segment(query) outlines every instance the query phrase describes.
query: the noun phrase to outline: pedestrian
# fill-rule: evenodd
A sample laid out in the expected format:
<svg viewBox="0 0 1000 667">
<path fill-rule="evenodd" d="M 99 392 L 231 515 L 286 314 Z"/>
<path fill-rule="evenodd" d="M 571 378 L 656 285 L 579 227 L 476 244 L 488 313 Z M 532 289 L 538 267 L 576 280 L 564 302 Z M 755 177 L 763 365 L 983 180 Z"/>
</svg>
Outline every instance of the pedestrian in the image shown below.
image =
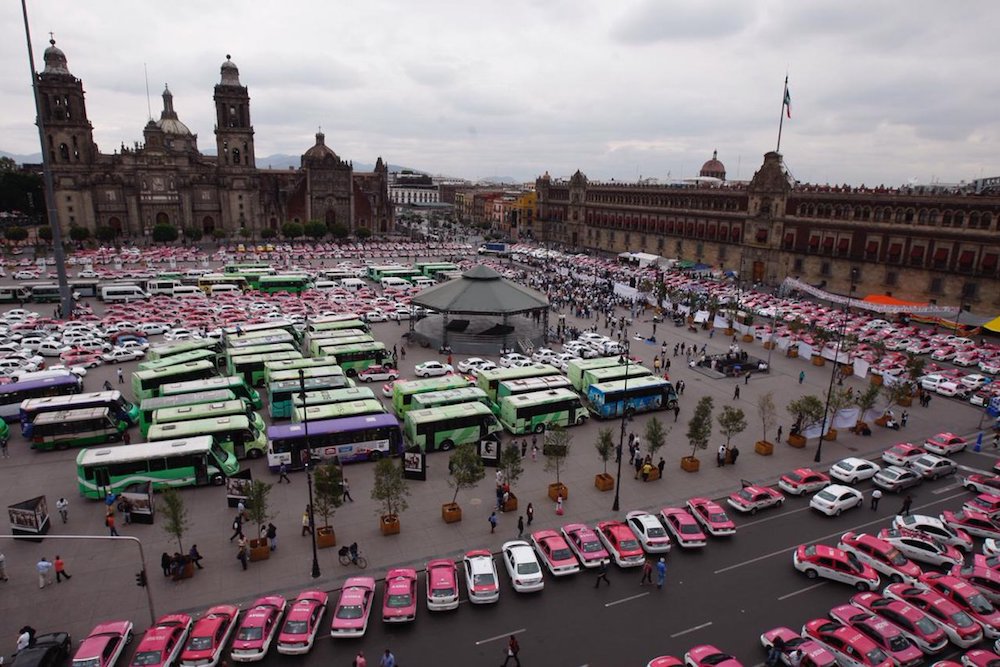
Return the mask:
<svg viewBox="0 0 1000 667">
<path fill-rule="evenodd" d="M 524 515 L 520 515 L 518 521 L 518 537 L 519 539 L 523 537 L 524 529 L 525 526 L 524 521 Z"/>
<path fill-rule="evenodd" d="M 496 511 L 493 511 L 489 517 L 488 520 L 491 526 L 491 534 L 495 533 L 495 529 L 497 525 L 497 520 Z"/>
<path fill-rule="evenodd" d="M 353 498 L 351 497 L 349 483 L 347 477 L 342 477 L 342 483 L 341 481 L 343 495 L 343 499 L 349 500 L 350 502 L 354 502 Z"/>
<path fill-rule="evenodd" d="M 118 509 L 122 512 L 126 525 L 131 524 L 131 518 L 132 504 L 130 500 L 123 497 L 120 501 L 118 505 Z"/>
<path fill-rule="evenodd" d="M 60 497 L 56 502 L 56 506 L 63 524 L 67 523 L 68 519 L 68 501 L 64 497 Z"/>
<path fill-rule="evenodd" d="M 366 659 L 362 650 L 359 650 L 354 659 L 352 663 L 352 667 L 366 667 L 367 663 Z"/>
<path fill-rule="evenodd" d="M 798 382 L 800 385 L 803 384 L 805 376 L 805 371 L 800 371 L 799 375 L 798 376 Z"/>
<path fill-rule="evenodd" d="M 665 582 L 666 572 L 667 569 L 664 557 L 660 557 L 658 562 L 656 566 L 657 574 L 657 588 L 662 589 Z"/>
<path fill-rule="evenodd" d="M 32 646 L 34 642 L 35 629 L 30 626 L 25 626 L 20 629 L 16 645 L 16 651 L 19 652 Z"/>
<path fill-rule="evenodd" d="M 641 477 L 643 482 L 648 482 L 652 471 L 653 467 L 649 461 L 645 461 L 641 468 Z"/>
<path fill-rule="evenodd" d="M 38 575 L 39 588 L 42 589 L 50 582 L 52 567 L 52 563 L 48 561 L 44 556 L 36 563 L 36 568 Z"/>
<path fill-rule="evenodd" d="M 118 532 L 115 525 L 115 517 L 113 512 L 106 514 L 105 524 L 109 529 L 109 533 L 111 537 L 119 536 Z"/>
<path fill-rule="evenodd" d="M 678 405 L 675 405 L 673 410 L 675 418 L 675 424 L 678 420 L 680 411 L 679 403 Z"/>
<path fill-rule="evenodd" d="M 610 582 L 607 575 L 608 569 L 607 561 L 602 560 L 599 565 L 597 571 L 597 577 L 595 583 L 595 588 L 598 588 L 602 580 L 610 586 Z"/>
<path fill-rule="evenodd" d="M 640 582 L 640 586 L 646 585 L 647 583 L 652 584 L 652 580 L 653 566 L 652 562 L 648 559 L 646 559 L 643 564 L 642 571 L 642 577 Z"/>
<path fill-rule="evenodd" d="M 161 568 L 165 577 L 171 576 L 171 569 L 172 561 L 171 556 L 166 552 L 161 553 Z"/>
<path fill-rule="evenodd" d="M 563 497 L 560 491 L 557 495 L 555 510 L 557 515 L 561 517 L 564 513 L 563 506 Z"/>
<path fill-rule="evenodd" d="M 291 482 L 287 474 L 288 471 L 287 466 L 283 461 L 279 467 L 279 478 L 278 483 L 286 482 L 290 484 Z"/>
<path fill-rule="evenodd" d="M 274 524 L 269 522 L 266 528 L 266 538 L 268 539 L 271 551 L 275 551 L 277 548 L 277 530 Z"/>
<path fill-rule="evenodd" d="M 749 371 L 747 371 L 745 375 L 745 385 L 747 385 L 751 376 L 751 372 Z"/>
<path fill-rule="evenodd" d="M 779 426 L 777 430 L 777 440 L 780 444 L 781 438 L 782 440 L 783 427 L 784 426 L 780 425 Z"/>
<path fill-rule="evenodd" d="M 122 433 L 122 441 L 124 445 L 130 445 L 131 443 L 131 436 L 130 434 L 127 430 Z"/>
<path fill-rule="evenodd" d="M 738 384 L 734 387 L 734 393 L 733 400 L 738 400 L 740 397 L 740 388 Z"/>
<path fill-rule="evenodd" d="M 537 445 L 533 443 L 531 449 L 531 457 L 533 462 L 538 460 L 537 459 L 538 449 Z"/>
<path fill-rule="evenodd" d="M 309 505 L 307 505 L 303 513 L 301 523 L 302 525 L 301 536 L 306 536 L 312 534 L 312 521 L 310 509 L 311 509 Z"/>
<path fill-rule="evenodd" d="M 0 581 L 7 582 L 8 578 L 6 571 L 5 555 L 0 551 Z"/>
<path fill-rule="evenodd" d="M 682 397 L 683 395 L 686 387 L 686 383 L 683 379 L 678 382 L 679 388 L 679 393 Z"/>
<path fill-rule="evenodd" d="M 67 581 L 72 577 L 65 571 L 65 564 L 60 555 L 55 555 L 54 568 L 56 576 L 56 582 L 59 584 L 64 577 Z"/>
<path fill-rule="evenodd" d="M 526 509 L 527 525 L 530 527 L 533 521 L 534 513 L 533 505 L 530 501 Z"/>
<path fill-rule="evenodd" d="M 872 491 L 870 509 L 875 512 L 878 508 L 879 502 L 882 496 L 882 491 L 877 488 Z"/>
<path fill-rule="evenodd" d="M 189 551 L 188 556 L 189 561 L 195 564 L 198 569 L 205 569 L 200 564 L 200 562 L 203 558 L 197 548 L 197 544 L 193 544 Z"/>
<path fill-rule="evenodd" d="M 641 456 L 637 453 L 635 458 L 634 467 L 635 472 L 634 479 L 638 480 L 640 476 L 642 470 L 643 464 L 643 460 Z"/>
<path fill-rule="evenodd" d="M 721 444 L 717 452 L 717 467 L 724 467 L 726 458 L 726 446 Z"/>
<path fill-rule="evenodd" d="M 515 635 L 510 635 L 506 651 L 506 657 L 504 663 L 502 663 L 501 667 L 506 667 L 509 661 L 513 658 L 517 667 L 520 667 L 520 663 L 518 655 L 519 653 L 519 645 Z"/>
<path fill-rule="evenodd" d="M 780 636 L 776 636 L 769 650 L 765 663 L 769 667 L 776 667 L 781 662 L 781 658 L 785 645 L 785 641 Z"/>
<path fill-rule="evenodd" d="M 803 657 L 803 651 L 799 648 L 794 648 L 788 656 L 788 663 L 789 667 L 800 667 Z"/>
<path fill-rule="evenodd" d="M 120 385 L 125 383 L 124 382 L 124 373 L 122 368 L 118 367 L 117 371 L 117 375 L 118 379 Z"/>
<path fill-rule="evenodd" d="M 901 415 L 900 421 L 901 427 L 905 428 L 907 424 L 908 420 L 908 413 L 905 409 Z"/>
<path fill-rule="evenodd" d="M 386 648 L 384 653 L 379 663 L 379 667 L 397 667 L 395 656 L 391 653 L 390 649 Z"/>
<path fill-rule="evenodd" d="M 615 463 L 620 463 L 622 454 L 622 444 L 620 441 L 616 447 L 616 452 Z"/>
<path fill-rule="evenodd" d="M 242 527 L 242 513 L 238 512 L 235 517 L 232 525 L 233 533 L 229 539 L 230 543 L 235 538 L 243 536 Z"/>
<path fill-rule="evenodd" d="M 521 458 L 525 458 L 527 454 L 527 441 L 526 439 L 522 439 L 520 447 L 521 453 Z"/>
<path fill-rule="evenodd" d="M 735 466 L 738 457 L 740 453 L 738 447 L 734 445 L 729 451 L 730 463 Z"/>
<path fill-rule="evenodd" d="M 8 438 L 4 437 L 0 439 L 0 454 L 4 459 L 9 458 L 8 445 Z"/>
<path fill-rule="evenodd" d="M 246 572 L 248 565 L 248 547 L 245 538 L 241 536 L 238 545 L 237 559 L 241 562 L 242 569 Z"/>
<path fill-rule="evenodd" d="M 502 485 L 498 485 L 496 488 L 496 509 L 502 512 L 503 510 L 503 493 L 504 493 Z"/>
<path fill-rule="evenodd" d="M 904 499 L 901 509 L 899 514 L 903 516 L 909 516 L 912 503 L 912 497 L 909 493 Z"/>
</svg>

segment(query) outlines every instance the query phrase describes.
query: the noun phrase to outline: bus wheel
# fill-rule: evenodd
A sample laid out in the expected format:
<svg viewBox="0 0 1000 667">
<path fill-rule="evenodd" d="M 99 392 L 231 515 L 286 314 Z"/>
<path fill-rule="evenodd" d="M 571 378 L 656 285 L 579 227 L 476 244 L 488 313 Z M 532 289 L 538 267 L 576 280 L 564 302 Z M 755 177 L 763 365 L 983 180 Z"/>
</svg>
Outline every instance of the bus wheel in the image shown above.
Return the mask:
<svg viewBox="0 0 1000 667">
<path fill-rule="evenodd" d="M 661 397 L 658 396 L 653 399 L 653 405 L 658 409 L 661 405 Z"/>
<path fill-rule="evenodd" d="M 577 425 L 581 425 L 585 423 L 587 418 L 583 415 L 581 415 L 577 417 L 576 422 Z"/>
<path fill-rule="evenodd" d="M 222 474 L 217 474 L 212 476 L 211 480 L 211 484 L 215 486 L 221 486 L 224 482 L 224 478 Z"/>
<path fill-rule="evenodd" d="M 448 451 L 453 448 L 454 444 L 451 440 L 444 440 L 440 445 L 440 449 L 443 451 Z"/>
<path fill-rule="evenodd" d="M 635 413 L 635 409 L 633 407 L 629 407 L 625 409 L 624 413 L 626 418 L 630 420 L 634 417 Z"/>
<path fill-rule="evenodd" d="M 534 428 L 534 432 L 539 434 L 544 433 L 545 429 L 545 425 L 543 424 L 537 424 Z"/>
<path fill-rule="evenodd" d="M 373 461 L 379 461 L 382 457 L 382 453 L 383 452 L 375 450 L 377 451 L 372 451 L 369 456 L 370 460 Z"/>
<path fill-rule="evenodd" d="M 247 457 L 251 459 L 259 459 L 262 455 L 262 451 L 258 449 L 252 449 L 247 452 Z"/>
</svg>

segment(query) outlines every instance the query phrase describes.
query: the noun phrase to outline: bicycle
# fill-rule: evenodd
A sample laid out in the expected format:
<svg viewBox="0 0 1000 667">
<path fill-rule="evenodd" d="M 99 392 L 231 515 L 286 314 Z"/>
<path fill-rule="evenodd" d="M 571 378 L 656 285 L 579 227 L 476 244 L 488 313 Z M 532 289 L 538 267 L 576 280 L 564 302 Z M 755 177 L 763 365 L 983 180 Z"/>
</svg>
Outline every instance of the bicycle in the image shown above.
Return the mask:
<svg viewBox="0 0 1000 667">
<path fill-rule="evenodd" d="M 353 564 L 362 569 L 367 568 L 368 563 L 366 559 L 359 554 L 356 557 L 352 558 L 350 548 L 344 545 L 338 552 L 339 560 L 341 565 L 345 566 Z"/>
</svg>

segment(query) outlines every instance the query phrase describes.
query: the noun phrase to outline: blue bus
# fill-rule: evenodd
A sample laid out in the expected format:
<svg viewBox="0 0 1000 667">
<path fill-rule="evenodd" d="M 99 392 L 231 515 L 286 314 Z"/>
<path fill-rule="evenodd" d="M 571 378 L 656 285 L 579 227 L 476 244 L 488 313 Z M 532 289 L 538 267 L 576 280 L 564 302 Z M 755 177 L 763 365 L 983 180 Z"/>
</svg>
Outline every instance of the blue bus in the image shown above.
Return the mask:
<svg viewBox="0 0 1000 667">
<path fill-rule="evenodd" d="M 677 395 L 672 384 L 668 381 L 652 376 L 645 376 L 589 385 L 587 393 L 588 410 L 599 418 L 612 418 L 627 414 L 664 409 L 673 409 L 677 404 Z"/>
<path fill-rule="evenodd" d="M 282 464 L 293 470 L 302 469 L 309 458 L 309 448 L 306 443 L 306 432 L 313 456 L 323 460 L 338 459 L 340 463 L 377 460 L 385 456 L 396 456 L 402 453 L 402 434 L 398 420 L 390 413 L 381 413 L 334 419 L 270 426 L 267 431 L 268 447 L 268 465 L 272 472 L 277 472 Z"/>
<path fill-rule="evenodd" d="M 79 394 L 82 390 L 82 379 L 73 374 L 67 374 L 58 376 L 27 380 L 0 385 L 0 418 L 9 423 L 20 421 L 20 408 L 22 401 L 30 399 L 73 394 Z"/>
</svg>

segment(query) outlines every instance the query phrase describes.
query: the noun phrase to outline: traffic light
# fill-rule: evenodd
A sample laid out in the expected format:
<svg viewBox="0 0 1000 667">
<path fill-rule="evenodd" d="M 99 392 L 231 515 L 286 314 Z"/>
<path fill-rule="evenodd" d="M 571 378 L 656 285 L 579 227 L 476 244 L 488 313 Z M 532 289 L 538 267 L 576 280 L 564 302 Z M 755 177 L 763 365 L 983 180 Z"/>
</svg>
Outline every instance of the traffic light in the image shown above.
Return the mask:
<svg viewBox="0 0 1000 667">
<path fill-rule="evenodd" d="M 135 577 L 136 581 L 136 585 L 140 587 L 146 587 L 147 585 L 146 571 L 144 569 L 136 573 Z"/>
</svg>

